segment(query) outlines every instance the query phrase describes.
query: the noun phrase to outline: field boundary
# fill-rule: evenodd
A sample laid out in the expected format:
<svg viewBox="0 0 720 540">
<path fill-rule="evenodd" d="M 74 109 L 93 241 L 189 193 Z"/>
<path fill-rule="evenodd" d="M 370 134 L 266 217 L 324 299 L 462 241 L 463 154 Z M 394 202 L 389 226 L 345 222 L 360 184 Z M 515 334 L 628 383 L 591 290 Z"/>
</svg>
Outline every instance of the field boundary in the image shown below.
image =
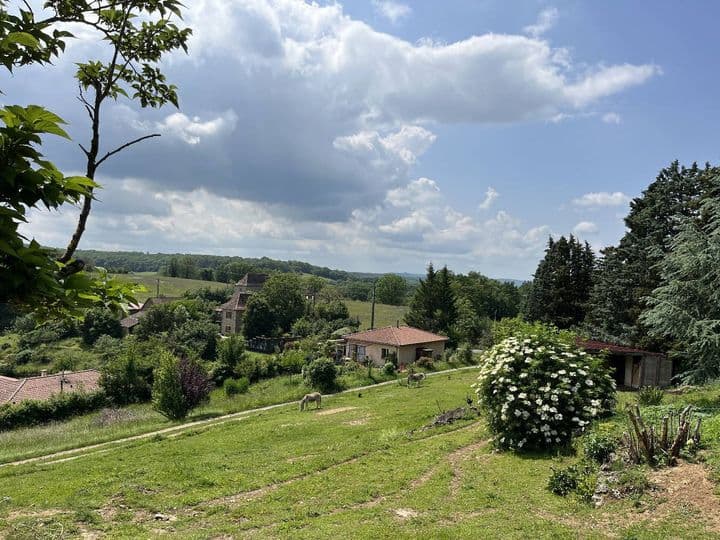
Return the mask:
<svg viewBox="0 0 720 540">
<path fill-rule="evenodd" d="M 0 468 L 29 464 L 50 465 L 95 454 L 101 451 L 105 451 L 126 443 L 138 441 L 158 436 L 168 435 L 173 437 L 185 431 L 201 426 L 212 427 L 234 421 L 239 421 L 256 414 L 275 409 L 297 404 L 297 401 L 289 401 L 227 414 L 212 418 L 190 422 L 144 433 L 88 445 L 34 457 L 11 461 L 0 464 Z M 375 384 L 352 388 L 332 394 L 323 395 L 323 397 L 329 397 L 366 390 L 399 383 L 402 378 Z M 427 377 L 432 377 L 445 374 L 470 370 L 480 368 L 475 365 L 433 372 L 426 373 Z"/>
</svg>

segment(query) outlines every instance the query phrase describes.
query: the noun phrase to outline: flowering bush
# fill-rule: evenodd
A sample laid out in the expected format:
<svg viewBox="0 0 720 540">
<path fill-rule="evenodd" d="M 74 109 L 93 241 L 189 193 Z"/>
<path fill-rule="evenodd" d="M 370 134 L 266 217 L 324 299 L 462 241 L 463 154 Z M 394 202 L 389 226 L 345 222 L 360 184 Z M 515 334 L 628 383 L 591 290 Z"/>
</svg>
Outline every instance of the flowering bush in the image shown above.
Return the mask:
<svg viewBox="0 0 720 540">
<path fill-rule="evenodd" d="M 481 372 L 475 387 L 481 405 L 487 412 L 491 429 L 497 436 L 497 443 L 500 447 L 517 449 L 524 448 L 549 449 L 568 444 L 574 435 L 584 431 L 593 419 L 611 410 L 615 402 L 614 381 L 600 361 L 550 333 L 546 334 L 507 338 L 484 353 L 481 359 Z"/>
</svg>

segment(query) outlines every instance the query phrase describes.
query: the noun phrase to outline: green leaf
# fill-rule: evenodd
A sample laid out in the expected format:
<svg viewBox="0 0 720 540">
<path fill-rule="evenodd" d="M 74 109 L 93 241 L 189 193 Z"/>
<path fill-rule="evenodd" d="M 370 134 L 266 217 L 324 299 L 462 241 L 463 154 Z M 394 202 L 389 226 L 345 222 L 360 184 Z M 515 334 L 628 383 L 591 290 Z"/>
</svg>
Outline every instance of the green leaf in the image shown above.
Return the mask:
<svg viewBox="0 0 720 540">
<path fill-rule="evenodd" d="M 30 34 L 25 32 L 12 32 L 5 38 L 4 43 L 14 43 L 35 49 L 39 49 L 40 44 L 36 38 Z"/>
</svg>

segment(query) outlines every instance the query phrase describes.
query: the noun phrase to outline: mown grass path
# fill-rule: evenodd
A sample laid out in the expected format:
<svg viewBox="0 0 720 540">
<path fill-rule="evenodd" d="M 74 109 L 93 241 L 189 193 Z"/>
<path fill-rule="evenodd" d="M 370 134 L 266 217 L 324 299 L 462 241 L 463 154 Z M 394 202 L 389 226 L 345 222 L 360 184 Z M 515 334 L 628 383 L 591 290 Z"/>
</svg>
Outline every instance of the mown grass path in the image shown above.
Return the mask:
<svg viewBox="0 0 720 540">
<path fill-rule="evenodd" d="M 30 458 L 0 463 L 0 468 L 4 467 L 38 463 L 47 464 L 58 463 L 72 459 L 76 459 L 88 454 L 106 450 L 112 447 L 132 442 L 159 436 L 177 436 L 188 430 L 204 426 L 220 425 L 232 421 L 242 420 L 249 416 L 281 407 L 286 407 L 297 403 L 293 401 L 269 405 L 207 419 L 195 421 L 131 436 L 47 454 Z M 399 384 L 401 380 L 394 380 L 341 391 L 336 394 L 330 394 L 322 397 L 326 398 L 347 393 L 360 392 L 373 388 L 394 384 Z M 478 369 L 476 365 L 446 370 L 426 374 L 430 377 L 458 371 Z"/>
</svg>

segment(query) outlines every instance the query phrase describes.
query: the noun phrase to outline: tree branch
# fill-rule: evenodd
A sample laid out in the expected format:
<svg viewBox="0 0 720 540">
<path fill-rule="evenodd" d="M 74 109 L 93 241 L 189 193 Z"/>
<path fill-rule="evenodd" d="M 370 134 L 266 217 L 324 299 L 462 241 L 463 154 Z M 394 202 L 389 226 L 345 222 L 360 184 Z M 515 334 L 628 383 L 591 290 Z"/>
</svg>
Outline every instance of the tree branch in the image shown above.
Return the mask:
<svg viewBox="0 0 720 540">
<path fill-rule="evenodd" d="M 107 153 L 101 159 L 97 161 L 96 165 L 99 167 L 104 161 L 113 155 L 133 145 L 148 139 L 162 136 L 158 133 L 150 134 L 131 141 L 119 147 L 114 150 Z"/>
</svg>

